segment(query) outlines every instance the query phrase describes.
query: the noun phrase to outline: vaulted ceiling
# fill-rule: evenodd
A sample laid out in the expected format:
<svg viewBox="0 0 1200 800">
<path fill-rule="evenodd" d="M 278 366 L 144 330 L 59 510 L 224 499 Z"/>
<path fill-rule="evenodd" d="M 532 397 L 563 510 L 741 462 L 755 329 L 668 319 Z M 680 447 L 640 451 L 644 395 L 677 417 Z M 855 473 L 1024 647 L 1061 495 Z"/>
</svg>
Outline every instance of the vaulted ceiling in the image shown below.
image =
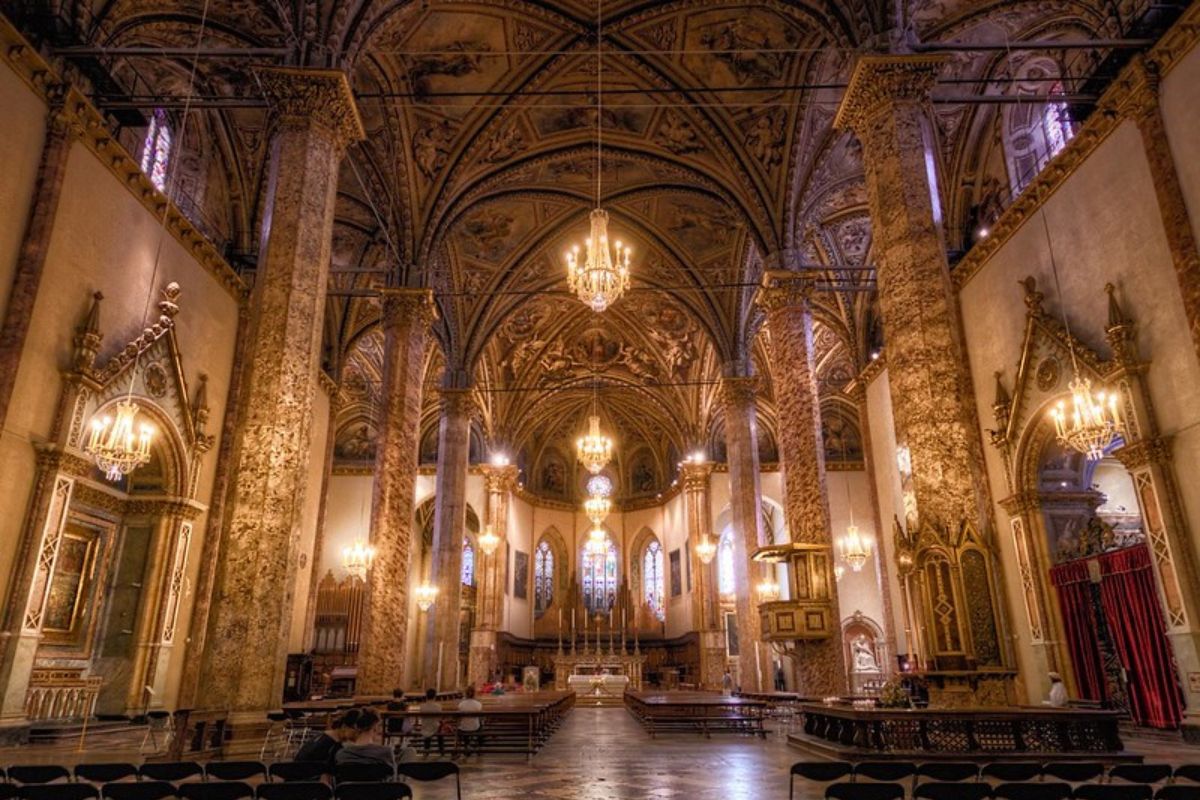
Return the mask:
<svg viewBox="0 0 1200 800">
<path fill-rule="evenodd" d="M 763 377 L 763 456 L 775 458 L 769 334 L 751 302 L 765 256 L 788 248 L 825 277 L 815 334 L 822 389 L 831 402 L 883 343 L 872 288 L 871 231 L 857 143 L 830 125 L 857 53 L 923 42 L 988 42 L 1119 37 L 1144 10 L 1147 0 L 757 0 L 753 1 L 603 2 L 603 205 L 612 215 L 611 227 L 634 246 L 633 289 L 609 311 L 596 315 L 567 293 L 561 253 L 584 235 L 595 188 L 597 4 L 575 0 L 394 2 L 379 0 L 27 0 L 6 5 L 25 27 L 61 44 L 193 46 L 203 18 L 206 48 L 266 48 L 258 60 L 208 54 L 198 61 L 195 92 L 205 98 L 256 99 L 253 64 L 270 60 L 346 69 L 357 95 L 368 138 L 350 148 L 340 180 L 325 340 L 325 365 L 348 393 L 338 428 L 338 458 L 354 463 L 370 454 L 382 346 L 372 288 L 385 280 L 434 288 L 441 314 L 426 383 L 432 391 L 445 379 L 475 386 L 478 399 L 475 456 L 497 448 L 519 456 L 529 488 L 568 500 L 576 490 L 570 448 L 597 396 L 600 415 L 619 443 L 616 483 L 625 496 L 656 493 L 669 485 L 678 456 L 702 446 L 719 455 L 722 424 L 718 384 L 722 372 L 750 362 Z M 201 224 L 237 263 L 253 264 L 265 177 L 264 110 L 250 103 L 201 103 L 180 145 L 181 183 Z M 965 247 L 979 210 L 1007 188 L 1002 155 L 997 155 L 999 105 L 945 101 L 934 106 L 951 246 Z M 940 88 L 943 94 L 1003 94 L 1027 53 L 963 49 L 950 54 Z M 182 51 L 173 57 L 127 55 L 98 61 L 126 94 L 182 98 L 191 63 Z M 1100 48 L 1055 54 L 1064 75 L 1085 78 L 1107 53 Z M 437 393 L 428 391 L 423 452 L 429 455 Z M 831 417 L 853 426 L 852 416 L 832 409 Z M 98 102 L 113 90 L 97 82 Z"/>
</svg>

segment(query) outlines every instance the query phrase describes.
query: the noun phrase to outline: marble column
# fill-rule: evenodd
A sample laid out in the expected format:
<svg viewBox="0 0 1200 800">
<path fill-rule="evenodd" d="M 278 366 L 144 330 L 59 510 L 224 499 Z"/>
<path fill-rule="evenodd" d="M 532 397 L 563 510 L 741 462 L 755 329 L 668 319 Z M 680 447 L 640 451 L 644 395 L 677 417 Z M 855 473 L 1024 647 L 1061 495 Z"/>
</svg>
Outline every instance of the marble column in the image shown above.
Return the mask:
<svg viewBox="0 0 1200 800">
<path fill-rule="evenodd" d="M 822 602 L 829 609 L 829 638 L 796 641 L 794 659 L 800 693 L 819 698 L 846 692 L 846 672 L 841 633 L 841 618 L 832 567 L 834 558 L 817 378 L 813 347 L 812 280 L 787 271 L 768 271 L 756 301 L 765 310 L 779 423 L 776 434 L 783 466 L 783 505 L 791 542 L 826 547 L 827 555 L 822 561 L 828 598 Z"/>
<path fill-rule="evenodd" d="M 9 405 L 14 390 L 19 365 L 32 320 L 34 305 L 38 294 L 65 176 L 66 166 L 71 147 L 80 131 L 80 121 L 64 107 L 65 90 L 60 87 L 51 91 L 52 106 L 47 116 L 46 135 L 38 168 L 32 203 L 17 259 L 12 286 L 0 325 L 0 430 L 4 429 Z"/>
<path fill-rule="evenodd" d="M 376 552 L 364 598 L 356 690 L 363 694 L 389 695 L 395 688 L 405 688 L 405 644 L 408 624 L 410 569 L 413 554 L 415 487 L 417 473 L 424 363 L 436 311 L 431 290 L 396 289 L 383 292 L 381 325 L 384 333 L 384 359 L 381 392 L 381 415 L 377 440 L 371 520 L 371 542 Z"/>
<path fill-rule="evenodd" d="M 223 536 L 197 701 L 199 706 L 254 713 L 280 705 L 293 594 L 290 566 L 295 563 L 311 450 L 310 424 L 313 412 L 339 167 L 347 144 L 364 136 L 348 81 L 342 72 L 281 68 L 260 69 L 257 77 L 271 108 L 264 223 L 249 326 L 243 404 L 234 454 L 232 494 Z"/>
<path fill-rule="evenodd" d="M 487 681 L 493 673 L 497 664 L 497 633 L 502 625 L 503 601 L 503 563 L 511 496 L 517 482 L 518 470 L 515 465 L 483 465 L 482 470 L 487 494 L 485 523 L 500 540 L 496 551 L 489 556 L 480 550 L 476 556 L 477 607 L 474 628 L 471 633 L 467 683 L 478 686 Z"/>
<path fill-rule="evenodd" d="M 737 635 L 739 646 L 739 683 L 744 691 L 756 691 L 771 687 L 769 659 L 761 656 L 761 623 L 757 606 L 756 587 L 764 574 L 762 566 L 751 559 L 753 553 L 766 543 L 762 527 L 760 469 L 758 447 L 756 401 L 757 378 L 739 375 L 723 377 L 721 385 L 725 420 L 725 432 L 729 477 L 732 525 L 734 529 L 734 578 L 736 590 Z"/>
<path fill-rule="evenodd" d="M 430 610 L 422 658 L 422 681 L 424 686 L 445 690 L 458 688 L 460 635 L 462 543 L 466 524 L 466 505 L 465 494 L 469 455 L 470 422 L 473 400 L 470 388 L 442 389 L 431 569 L 431 583 L 439 589 L 436 601 Z"/>
<path fill-rule="evenodd" d="M 700 635 L 700 684 L 708 688 L 720 687 L 725 665 L 725 645 L 718 618 L 716 559 L 705 565 L 696 554 L 696 545 L 708 538 L 715 546 L 717 542 L 711 521 L 710 481 L 714 466 L 711 462 L 687 460 L 681 465 L 681 479 L 684 495 L 688 544 L 688 557 L 692 559 L 693 625 Z"/>
<path fill-rule="evenodd" d="M 1159 212 L 1175 270 L 1186 317 L 1196 355 L 1200 359 L 1200 252 L 1165 126 L 1160 103 L 1160 78 L 1152 63 L 1140 62 L 1134 73 L 1141 81 L 1131 94 L 1127 111 L 1138 126 L 1146 158 L 1153 180 Z"/>
</svg>

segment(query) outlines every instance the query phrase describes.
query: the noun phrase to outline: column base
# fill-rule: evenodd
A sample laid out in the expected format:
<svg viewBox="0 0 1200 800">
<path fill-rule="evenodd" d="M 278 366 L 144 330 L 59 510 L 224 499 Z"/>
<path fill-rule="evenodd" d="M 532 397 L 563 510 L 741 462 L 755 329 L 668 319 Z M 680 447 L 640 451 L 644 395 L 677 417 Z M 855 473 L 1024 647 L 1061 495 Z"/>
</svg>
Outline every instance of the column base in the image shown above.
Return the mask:
<svg viewBox="0 0 1200 800">
<path fill-rule="evenodd" d="M 497 657 L 496 653 L 497 633 L 493 630 L 482 630 L 476 629 L 471 632 L 469 658 L 467 674 L 467 684 L 478 687 L 490 680 L 494 670 L 494 664 Z"/>
</svg>

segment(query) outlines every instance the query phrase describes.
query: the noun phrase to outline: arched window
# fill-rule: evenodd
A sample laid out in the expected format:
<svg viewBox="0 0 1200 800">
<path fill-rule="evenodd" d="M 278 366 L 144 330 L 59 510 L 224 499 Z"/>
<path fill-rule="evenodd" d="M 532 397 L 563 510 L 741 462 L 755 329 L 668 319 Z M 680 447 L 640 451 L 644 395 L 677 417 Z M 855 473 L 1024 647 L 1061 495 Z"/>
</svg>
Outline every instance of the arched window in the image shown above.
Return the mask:
<svg viewBox="0 0 1200 800">
<path fill-rule="evenodd" d="M 661 546 L 657 540 L 651 540 L 644 553 L 643 560 L 643 590 L 646 601 L 659 621 L 665 621 L 663 554 Z"/>
<path fill-rule="evenodd" d="M 593 555 L 585 551 L 582 562 L 582 571 L 581 583 L 585 607 L 592 613 L 609 611 L 615 602 L 617 583 L 617 562 L 615 546 L 608 540 L 606 552 L 601 555 Z"/>
<path fill-rule="evenodd" d="M 534 556 L 534 586 L 535 612 L 539 617 L 552 605 L 554 594 L 554 554 L 548 542 L 543 539 L 536 548 Z"/>
<path fill-rule="evenodd" d="M 1058 100 L 1038 101 L 1012 103 L 1005 108 L 1004 143 L 1010 176 L 1010 185 L 1014 199 L 1026 188 L 1051 159 L 1063 150 L 1074 134 L 1074 126 L 1071 120 L 1067 103 Z M 1063 89 L 1061 81 L 1055 80 L 1061 73 L 1059 66 L 1051 59 L 1038 58 L 1030 61 L 1020 71 L 1013 91 L 1019 95 L 1061 96 Z"/>
<path fill-rule="evenodd" d="M 461 572 L 461 584 L 471 587 L 474 583 L 474 552 L 469 539 L 464 536 L 463 541 Z"/>
<path fill-rule="evenodd" d="M 731 531 L 727 530 L 721 537 L 718 546 L 717 566 L 718 590 L 721 595 L 731 595 L 735 593 L 734 570 L 734 551 Z"/>
<path fill-rule="evenodd" d="M 141 162 L 141 168 L 150 178 L 153 184 L 161 191 L 166 191 L 167 170 L 172 146 L 172 134 L 166 114 L 163 109 L 156 109 L 151 117 L 144 144 Z"/>
</svg>

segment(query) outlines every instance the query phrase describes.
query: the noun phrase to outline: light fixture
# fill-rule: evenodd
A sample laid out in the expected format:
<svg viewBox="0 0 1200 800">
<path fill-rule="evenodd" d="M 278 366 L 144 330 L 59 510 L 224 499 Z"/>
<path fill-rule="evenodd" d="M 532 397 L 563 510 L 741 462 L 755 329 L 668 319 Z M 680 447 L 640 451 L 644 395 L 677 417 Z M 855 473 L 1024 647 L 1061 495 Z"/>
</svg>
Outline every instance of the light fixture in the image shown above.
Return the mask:
<svg viewBox="0 0 1200 800">
<path fill-rule="evenodd" d="M 423 612 L 428 611 L 435 601 L 439 591 L 438 588 L 427 583 L 423 583 L 415 589 L 415 598 L 418 608 Z"/>
<path fill-rule="evenodd" d="M 834 577 L 836 582 L 837 580 L 839 583 L 845 574 L 845 568 L 841 563 L 836 563 L 833 568 Z"/>
<path fill-rule="evenodd" d="M 708 565 L 713 561 L 717 551 L 717 546 L 710 536 L 704 535 L 695 546 L 695 551 L 697 556 L 703 564 Z"/>
<path fill-rule="evenodd" d="M 565 254 L 570 290 L 595 312 L 603 312 L 629 288 L 629 272 L 632 250 L 617 239 L 610 248 L 607 229 L 609 216 L 601 207 L 603 100 L 603 33 L 600 4 L 597 0 L 597 65 L 596 172 L 595 207 L 590 216 L 590 228 L 582 257 L 578 244 Z"/>
<path fill-rule="evenodd" d="M 353 544 L 344 548 L 342 552 L 343 562 L 343 567 L 350 576 L 360 581 L 365 581 L 376 553 L 375 548 L 363 542 L 360 538 L 356 538 Z"/>
<path fill-rule="evenodd" d="M 577 440 L 576 446 L 578 459 L 588 471 L 594 475 L 600 473 L 611 460 L 613 444 L 612 440 L 601 433 L 599 425 L 599 415 L 593 414 L 589 418 L 589 428 L 588 433 Z"/>
<path fill-rule="evenodd" d="M 1068 413 L 1065 401 L 1060 400 L 1050 412 L 1056 428 L 1058 442 L 1063 446 L 1084 454 L 1092 462 L 1103 458 L 1105 450 L 1124 433 L 1119 411 L 1119 396 L 1102 389 L 1093 394 L 1091 381 L 1080 372 L 1066 310 L 1065 300 L 1061 290 L 1055 257 L 1045 213 L 1043 208 L 1042 217 L 1056 290 L 1058 294 L 1068 349 L 1074 374 L 1068 386 L 1071 396 L 1071 408 Z"/>
<path fill-rule="evenodd" d="M 609 497 L 612 493 L 613 488 L 611 480 L 607 476 L 600 474 L 591 476 L 586 483 L 587 494 L 595 496 Z"/>
<path fill-rule="evenodd" d="M 594 525 L 599 526 L 607 517 L 611 510 L 612 501 L 605 497 L 597 495 L 593 495 L 584 502 L 584 510 L 587 517 Z"/>
<path fill-rule="evenodd" d="M 490 460 L 492 466 L 501 467 L 508 466 L 510 462 L 509 457 L 502 452 L 492 453 Z"/>
<path fill-rule="evenodd" d="M 477 541 L 479 548 L 484 555 L 490 557 L 496 552 L 500 543 L 500 537 L 495 533 L 491 524 L 486 526 L 484 532 L 478 536 Z"/>
<path fill-rule="evenodd" d="M 603 543 L 607 538 L 607 532 L 601 525 L 597 524 L 589 530 L 589 542 L 599 542 Z"/>
<path fill-rule="evenodd" d="M 860 534 L 856 525 L 850 524 L 847 528 L 845 535 L 839 538 L 838 547 L 840 556 L 850 567 L 852 571 L 859 572 L 870 557 L 872 550 L 871 537 Z"/>
<path fill-rule="evenodd" d="M 758 583 L 756 589 L 761 603 L 770 603 L 779 600 L 781 590 L 779 584 L 768 576 Z"/>
<path fill-rule="evenodd" d="M 597 557 L 606 553 L 608 548 L 607 534 L 603 528 L 597 527 L 590 530 L 588 540 L 585 545 L 585 552 L 593 557 Z"/>
<path fill-rule="evenodd" d="M 155 428 L 146 422 L 136 425 L 140 408 L 128 395 L 124 400 L 117 403 L 115 420 L 109 416 L 92 420 L 92 432 L 85 450 L 110 481 L 117 481 L 137 468 L 149 462 L 151 445 Z"/>
</svg>

